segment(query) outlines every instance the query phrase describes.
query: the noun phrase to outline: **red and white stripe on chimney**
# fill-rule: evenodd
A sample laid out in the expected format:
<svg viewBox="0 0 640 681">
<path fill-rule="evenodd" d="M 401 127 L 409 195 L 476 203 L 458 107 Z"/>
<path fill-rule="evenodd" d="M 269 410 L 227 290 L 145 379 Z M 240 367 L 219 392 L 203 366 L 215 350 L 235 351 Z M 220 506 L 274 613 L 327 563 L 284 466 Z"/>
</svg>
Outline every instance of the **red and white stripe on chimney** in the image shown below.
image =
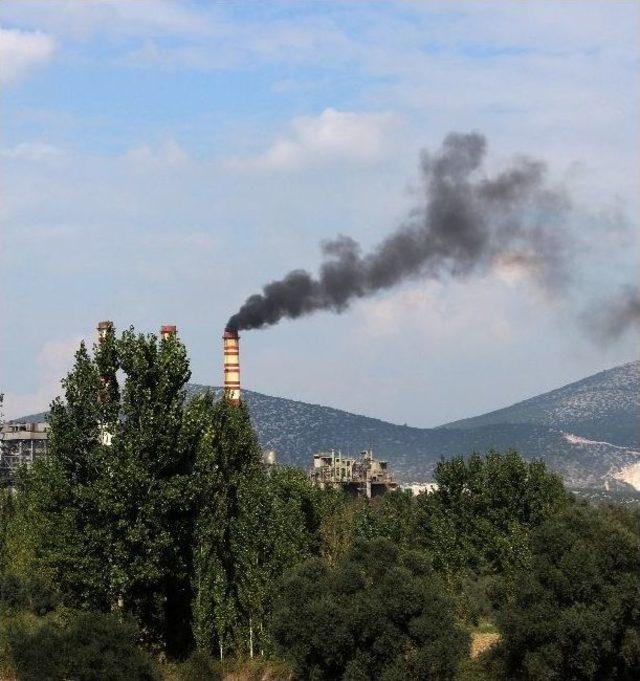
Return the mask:
<svg viewBox="0 0 640 681">
<path fill-rule="evenodd" d="M 240 401 L 240 374 L 239 351 L 239 336 L 237 331 L 232 329 L 228 329 L 224 332 L 223 339 L 224 375 L 224 392 L 226 396 L 233 404 L 238 405 Z"/>
</svg>

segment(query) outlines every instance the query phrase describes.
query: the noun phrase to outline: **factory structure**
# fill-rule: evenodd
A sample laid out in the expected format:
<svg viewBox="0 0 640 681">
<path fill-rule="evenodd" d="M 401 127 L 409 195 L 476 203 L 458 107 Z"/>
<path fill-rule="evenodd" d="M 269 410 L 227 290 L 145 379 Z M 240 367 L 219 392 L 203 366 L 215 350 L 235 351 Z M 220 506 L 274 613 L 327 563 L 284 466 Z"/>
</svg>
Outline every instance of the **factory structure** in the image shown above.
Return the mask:
<svg viewBox="0 0 640 681">
<path fill-rule="evenodd" d="M 374 457 L 372 450 L 363 450 L 358 458 L 343 457 L 341 452 L 321 452 L 314 455 L 313 460 L 313 467 L 308 475 L 313 483 L 321 488 L 339 488 L 354 496 L 373 498 L 398 489 L 398 483 L 394 480 L 387 461 L 379 460 Z"/>
<path fill-rule="evenodd" d="M 395 481 L 387 461 L 376 459 L 369 448 L 356 457 L 344 456 L 340 451 L 320 452 L 314 455 L 309 477 L 313 484 L 321 488 L 339 488 L 354 496 L 374 498 L 403 487 Z M 48 455 L 48 425 L 45 421 L 31 422 L 25 420 L 7 422 L 0 433 L 0 479 L 12 483 L 18 468 L 24 464 L 30 465 L 39 457 Z M 237 330 L 227 328 L 223 335 L 223 393 L 233 405 L 239 405 L 241 400 L 239 335 Z M 103 343 L 113 325 L 111 321 L 100 321 L 97 326 L 97 344 Z M 263 464 L 269 473 L 276 465 L 276 453 L 270 450 L 263 452 Z M 175 325 L 162 325 L 159 336 L 165 341 L 176 336 L 177 330 Z M 103 445 L 110 445 L 112 434 L 105 428 L 101 429 L 100 438 Z M 103 388 L 107 390 L 109 378 L 103 377 Z M 414 494 L 419 490 L 410 490 Z M 100 394 L 97 399 L 104 399 Z"/>
</svg>

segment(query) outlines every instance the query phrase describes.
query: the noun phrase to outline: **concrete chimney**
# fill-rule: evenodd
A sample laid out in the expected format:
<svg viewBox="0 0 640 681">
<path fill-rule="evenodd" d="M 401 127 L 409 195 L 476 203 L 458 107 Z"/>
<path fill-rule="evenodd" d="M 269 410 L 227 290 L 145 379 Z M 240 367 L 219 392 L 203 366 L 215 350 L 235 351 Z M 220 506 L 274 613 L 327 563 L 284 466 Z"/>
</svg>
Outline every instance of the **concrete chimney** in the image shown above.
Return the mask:
<svg viewBox="0 0 640 681">
<path fill-rule="evenodd" d="M 113 321 L 100 321 L 97 326 L 97 338 L 98 344 L 102 343 L 106 338 L 108 333 L 113 327 Z M 100 439 L 102 444 L 106 446 L 111 446 L 112 442 L 112 434 L 109 430 L 106 424 L 100 423 Z M 103 403 L 106 398 L 108 389 L 110 382 L 110 377 L 102 375 L 101 380 L 103 385 L 103 389 L 98 396 L 99 403 Z"/>
<path fill-rule="evenodd" d="M 228 399 L 234 404 L 239 404 L 240 400 L 240 375 L 239 352 L 239 336 L 237 331 L 227 329 L 223 336 L 224 366 L 224 392 Z"/>
<path fill-rule="evenodd" d="M 161 338 L 166 341 L 173 337 L 175 337 L 177 333 L 177 327 L 174 325 L 162 325 L 160 331 Z"/>
<path fill-rule="evenodd" d="M 97 326 L 97 338 L 98 342 L 103 341 L 106 337 L 109 329 L 113 328 L 113 321 L 100 321 Z"/>
</svg>

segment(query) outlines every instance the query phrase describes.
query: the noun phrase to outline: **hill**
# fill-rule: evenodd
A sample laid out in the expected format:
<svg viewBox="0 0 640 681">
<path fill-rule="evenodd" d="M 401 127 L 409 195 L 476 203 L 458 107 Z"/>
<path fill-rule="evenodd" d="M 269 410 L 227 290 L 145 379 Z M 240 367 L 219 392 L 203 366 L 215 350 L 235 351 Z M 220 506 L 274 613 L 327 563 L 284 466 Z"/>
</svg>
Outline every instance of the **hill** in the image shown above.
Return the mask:
<svg viewBox="0 0 640 681">
<path fill-rule="evenodd" d="M 526 423 L 543 424 L 583 438 L 601 440 L 624 447 L 640 448 L 640 423 L 638 419 L 640 407 L 640 360 L 604 371 L 552 391 L 517 403 L 511 406 L 482 415 L 453 422 L 441 427 L 445 428 L 469 430 L 484 426 L 493 426 L 501 424 Z"/>
<path fill-rule="evenodd" d="M 640 489 L 640 446 L 638 428 L 638 416 L 640 409 L 640 362 L 633 362 L 594 375 L 552 391 L 487 414 L 428 429 L 407 427 L 319 405 L 266 395 L 247 390 L 243 392 L 262 446 L 277 451 L 279 462 L 308 468 L 316 451 L 334 449 L 353 454 L 365 448 L 372 447 L 378 457 L 388 459 L 399 478 L 406 481 L 429 479 L 439 458 L 495 448 L 502 449 L 513 447 L 529 458 L 542 458 L 573 487 L 587 487 Z M 219 395 L 221 389 L 192 384 L 188 387 L 191 396 L 212 389 Z M 43 420 L 41 414 L 18 420 Z"/>
<path fill-rule="evenodd" d="M 574 487 L 640 487 L 640 439 L 638 429 L 638 416 L 640 409 L 640 362 L 633 362 L 599 373 L 558 389 L 494 412 L 430 429 L 407 427 L 327 407 L 243 391 L 263 447 L 277 450 L 280 461 L 306 468 L 310 465 L 312 454 L 320 450 L 337 449 L 350 454 L 371 446 L 378 456 L 389 459 L 398 476 L 405 480 L 429 478 L 439 458 L 496 448 L 514 447 L 528 457 L 542 458 Z M 193 385 L 193 392 L 205 391 L 206 387 Z"/>
</svg>

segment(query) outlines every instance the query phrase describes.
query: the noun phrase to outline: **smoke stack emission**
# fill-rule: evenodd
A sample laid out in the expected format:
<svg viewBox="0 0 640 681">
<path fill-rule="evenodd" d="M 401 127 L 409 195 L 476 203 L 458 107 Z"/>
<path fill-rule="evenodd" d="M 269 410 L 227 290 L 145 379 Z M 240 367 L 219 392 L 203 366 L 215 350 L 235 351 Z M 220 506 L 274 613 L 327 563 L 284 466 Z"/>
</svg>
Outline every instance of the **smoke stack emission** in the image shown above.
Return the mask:
<svg viewBox="0 0 640 681">
<path fill-rule="evenodd" d="M 640 329 L 640 288 L 630 285 L 621 288 L 616 296 L 606 301 L 594 311 L 593 306 L 591 310 L 583 314 L 583 320 L 590 328 L 598 341 L 603 342 L 615 340 L 634 327 Z"/>
<path fill-rule="evenodd" d="M 238 405 L 240 401 L 240 375 L 239 352 L 239 336 L 236 330 L 227 328 L 223 335 L 224 375 L 224 392 L 227 398 L 234 404 Z"/>
<path fill-rule="evenodd" d="M 360 245 L 350 237 L 342 236 L 322 244 L 323 261 L 316 277 L 304 270 L 294 269 L 280 279 L 266 284 L 261 292 L 250 296 L 227 324 L 229 330 L 256 329 L 275 324 L 284 318 L 294 319 L 320 310 L 345 311 L 355 299 L 371 295 L 410 279 L 420 278 L 461 277 L 474 273 L 483 273 L 503 258 L 520 259 L 547 286 L 562 283 L 564 276 L 562 223 L 570 205 L 563 192 L 548 186 L 544 162 L 524 157 L 518 158 L 505 170 L 489 177 L 483 170 L 487 144 L 484 135 L 473 133 L 449 133 L 437 154 L 421 153 L 421 167 L 425 201 L 400 226 L 369 253 L 363 254 Z"/>
</svg>

